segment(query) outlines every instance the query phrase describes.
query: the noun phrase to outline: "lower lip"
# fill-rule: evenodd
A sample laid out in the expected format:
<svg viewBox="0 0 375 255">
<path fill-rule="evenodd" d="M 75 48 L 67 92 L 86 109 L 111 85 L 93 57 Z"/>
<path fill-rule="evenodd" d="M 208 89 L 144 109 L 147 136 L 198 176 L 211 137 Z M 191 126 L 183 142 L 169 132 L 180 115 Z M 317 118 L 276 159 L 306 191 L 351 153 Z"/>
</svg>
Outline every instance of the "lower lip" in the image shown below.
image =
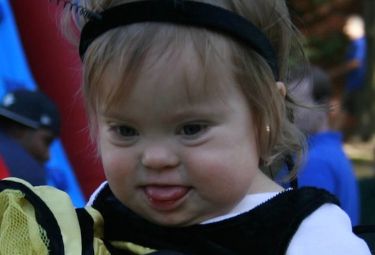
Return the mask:
<svg viewBox="0 0 375 255">
<path fill-rule="evenodd" d="M 170 186 L 148 186 L 143 188 L 143 191 L 147 198 L 149 204 L 152 208 L 156 210 L 165 212 L 173 210 L 180 206 L 189 194 L 190 189 L 186 187 Z M 166 196 L 162 194 L 170 194 Z"/>
</svg>

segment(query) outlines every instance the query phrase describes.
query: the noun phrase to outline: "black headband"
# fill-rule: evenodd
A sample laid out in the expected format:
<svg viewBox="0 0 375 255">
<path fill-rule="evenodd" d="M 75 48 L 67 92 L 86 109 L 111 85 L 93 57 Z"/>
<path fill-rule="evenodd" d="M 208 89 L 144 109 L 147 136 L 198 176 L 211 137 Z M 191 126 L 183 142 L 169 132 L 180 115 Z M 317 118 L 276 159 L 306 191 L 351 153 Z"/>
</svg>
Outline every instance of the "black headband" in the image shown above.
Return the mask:
<svg viewBox="0 0 375 255">
<path fill-rule="evenodd" d="M 79 48 L 79 53 L 82 60 L 85 52 L 90 44 L 98 37 L 111 29 L 118 27 L 136 23 L 147 22 L 161 22 L 178 24 L 205 28 L 227 34 L 247 44 L 265 59 L 270 67 L 277 81 L 279 77 L 277 59 L 275 51 L 267 37 L 253 24 L 244 18 L 232 12 L 222 8 L 207 4 L 193 1 L 169 0 L 148 0 L 144 1 L 132 2 L 116 6 L 103 11 L 86 23 L 82 30 Z"/>
</svg>

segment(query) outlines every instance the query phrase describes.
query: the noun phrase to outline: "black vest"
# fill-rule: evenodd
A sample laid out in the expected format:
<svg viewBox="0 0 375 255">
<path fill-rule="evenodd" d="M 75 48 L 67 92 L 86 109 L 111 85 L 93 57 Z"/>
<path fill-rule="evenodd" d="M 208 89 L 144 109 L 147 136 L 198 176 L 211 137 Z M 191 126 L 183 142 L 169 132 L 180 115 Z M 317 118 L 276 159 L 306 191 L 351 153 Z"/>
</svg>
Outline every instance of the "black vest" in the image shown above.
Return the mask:
<svg viewBox="0 0 375 255">
<path fill-rule="evenodd" d="M 328 203 L 338 204 L 337 199 L 326 191 L 315 188 L 303 188 L 285 191 L 250 211 L 229 219 L 215 223 L 176 228 L 159 226 L 142 219 L 120 203 L 113 195 L 108 185 L 99 195 L 92 206 L 100 211 L 103 216 L 105 224 L 104 235 L 108 248 L 112 254 L 131 254 L 116 249 L 110 245 L 110 241 L 126 241 L 158 250 L 155 254 L 227 255 L 253 254 L 272 255 L 285 254 L 290 241 L 303 220 L 323 204 Z"/>
<path fill-rule="evenodd" d="M 104 234 L 103 241 L 112 255 L 122 254 L 120 255 L 133 254 L 127 250 L 120 250 L 112 246 L 112 241 L 120 241 L 133 243 L 137 245 L 157 250 L 151 254 L 168 255 L 178 254 L 201 255 L 236 255 L 247 254 L 276 255 L 285 254 L 290 241 L 303 220 L 323 204 L 328 203 L 338 204 L 337 199 L 326 191 L 315 188 L 303 188 L 285 191 L 253 209 L 238 216 L 222 221 L 214 223 L 184 227 L 165 227 L 153 224 L 140 217 L 121 204 L 114 196 L 107 185 L 99 194 L 92 206 L 102 214 L 104 221 Z M 37 194 L 23 184 L 11 181 L 0 181 L 0 191 L 7 189 L 15 189 L 23 192 L 26 198 L 34 207 L 36 220 L 46 232 L 46 236 L 49 241 L 49 255 L 64 255 L 64 245 L 62 235 L 54 214 Z M 76 209 L 80 227 L 82 251 L 82 255 L 93 255 L 94 222 L 89 213 L 84 208 Z"/>
</svg>

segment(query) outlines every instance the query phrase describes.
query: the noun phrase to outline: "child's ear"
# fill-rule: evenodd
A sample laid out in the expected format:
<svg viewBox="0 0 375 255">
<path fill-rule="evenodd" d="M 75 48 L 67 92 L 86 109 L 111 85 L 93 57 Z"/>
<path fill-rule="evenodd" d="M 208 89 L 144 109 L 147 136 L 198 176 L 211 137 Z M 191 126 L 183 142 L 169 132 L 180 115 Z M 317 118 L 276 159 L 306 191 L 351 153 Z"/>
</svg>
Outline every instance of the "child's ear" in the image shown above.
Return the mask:
<svg viewBox="0 0 375 255">
<path fill-rule="evenodd" d="M 286 95 L 286 87 L 284 83 L 280 81 L 277 81 L 276 84 L 277 88 L 282 96 L 285 97 Z"/>
</svg>

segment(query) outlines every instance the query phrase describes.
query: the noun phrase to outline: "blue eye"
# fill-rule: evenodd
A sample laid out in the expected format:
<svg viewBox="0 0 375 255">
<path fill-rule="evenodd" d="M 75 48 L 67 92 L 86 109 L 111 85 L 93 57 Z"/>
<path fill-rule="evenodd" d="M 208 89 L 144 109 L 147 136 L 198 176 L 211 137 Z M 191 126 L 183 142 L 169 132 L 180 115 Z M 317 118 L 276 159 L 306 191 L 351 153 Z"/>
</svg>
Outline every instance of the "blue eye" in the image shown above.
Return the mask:
<svg viewBox="0 0 375 255">
<path fill-rule="evenodd" d="M 187 124 L 181 127 L 180 131 L 179 133 L 184 136 L 196 136 L 202 133 L 206 130 L 208 126 L 207 124 L 198 123 L 195 123 L 191 124 Z"/>
<path fill-rule="evenodd" d="M 137 130 L 131 127 L 127 126 L 118 126 L 114 128 L 117 134 L 123 137 L 127 138 L 132 137 L 140 135 L 139 134 Z"/>
</svg>

